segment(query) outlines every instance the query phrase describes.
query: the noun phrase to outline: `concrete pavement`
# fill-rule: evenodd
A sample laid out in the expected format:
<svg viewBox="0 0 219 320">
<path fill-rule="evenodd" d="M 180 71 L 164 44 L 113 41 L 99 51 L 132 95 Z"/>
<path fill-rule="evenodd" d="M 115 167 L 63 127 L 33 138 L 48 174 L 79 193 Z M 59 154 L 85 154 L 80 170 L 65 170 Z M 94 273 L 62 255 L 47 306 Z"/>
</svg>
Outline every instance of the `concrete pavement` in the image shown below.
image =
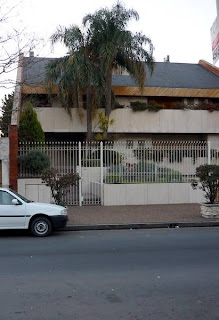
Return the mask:
<svg viewBox="0 0 219 320">
<path fill-rule="evenodd" d="M 68 211 L 69 215 L 69 219 L 66 230 L 83 230 L 106 229 L 153 228 L 181 227 L 208 226 L 219 226 L 219 219 L 207 219 L 202 217 L 200 213 L 200 204 L 166 204 L 164 205 L 148 205 L 126 206 L 69 206 Z"/>
</svg>

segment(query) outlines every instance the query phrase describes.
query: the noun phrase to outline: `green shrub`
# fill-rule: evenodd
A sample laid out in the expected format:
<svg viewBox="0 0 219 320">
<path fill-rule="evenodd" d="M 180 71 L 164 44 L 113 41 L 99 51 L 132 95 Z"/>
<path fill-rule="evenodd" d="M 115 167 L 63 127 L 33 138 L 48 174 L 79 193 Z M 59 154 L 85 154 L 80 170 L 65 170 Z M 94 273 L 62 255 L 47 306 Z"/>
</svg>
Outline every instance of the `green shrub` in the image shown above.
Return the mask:
<svg viewBox="0 0 219 320">
<path fill-rule="evenodd" d="M 44 142 L 45 140 L 45 135 L 43 131 L 40 123 L 38 119 L 37 118 L 37 114 L 35 110 L 33 108 L 31 103 L 29 102 L 25 107 L 23 111 L 22 112 L 21 117 L 19 123 L 19 129 L 18 131 L 19 141 L 26 142 Z"/>
<path fill-rule="evenodd" d="M 59 205 L 66 206 L 66 197 L 68 192 L 70 188 L 70 186 L 75 185 L 76 181 L 80 179 L 78 175 L 74 173 L 70 173 L 62 175 L 60 174 L 56 168 L 47 168 L 49 169 L 45 169 L 42 173 L 42 182 L 44 183 L 51 188 L 51 190 L 52 196 L 56 204 Z"/>
<path fill-rule="evenodd" d="M 196 168 L 196 175 L 200 180 L 201 186 L 199 187 L 197 182 L 196 181 L 192 183 L 192 187 L 195 189 L 200 188 L 198 189 L 202 189 L 205 193 L 205 197 L 209 203 L 214 203 L 219 189 L 219 165 L 210 165 L 206 164 L 200 166 Z"/>
<path fill-rule="evenodd" d="M 42 171 L 50 166 L 50 160 L 49 156 L 40 150 L 33 150 L 28 153 L 29 154 L 19 156 L 18 159 L 19 164 L 23 165 L 27 170 L 29 170 L 34 173 L 41 173 Z"/>
<path fill-rule="evenodd" d="M 158 111 L 161 109 L 165 108 L 164 107 L 159 105 L 156 101 L 152 101 L 149 103 L 137 101 L 133 101 L 135 102 L 130 102 L 130 105 L 132 109 L 134 112 L 141 111 L 145 111 L 145 110 L 157 112 Z"/>
<path fill-rule="evenodd" d="M 183 182 L 183 178 L 182 174 L 178 171 L 175 171 L 171 169 L 164 167 L 160 167 L 162 168 L 158 168 L 158 173 L 159 179 L 160 181 L 168 183 L 169 182 Z"/>
<path fill-rule="evenodd" d="M 111 184 L 115 184 L 124 183 L 122 175 L 116 174 L 109 174 L 107 175 L 106 176 L 104 182 L 105 183 Z"/>
</svg>

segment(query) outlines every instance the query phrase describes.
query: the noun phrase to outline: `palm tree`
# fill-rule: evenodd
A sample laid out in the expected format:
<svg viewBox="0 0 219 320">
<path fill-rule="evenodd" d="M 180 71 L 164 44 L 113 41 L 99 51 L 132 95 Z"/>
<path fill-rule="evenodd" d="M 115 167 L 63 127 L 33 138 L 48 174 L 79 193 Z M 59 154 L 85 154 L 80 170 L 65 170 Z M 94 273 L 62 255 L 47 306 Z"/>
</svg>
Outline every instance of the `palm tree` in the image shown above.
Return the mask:
<svg viewBox="0 0 219 320">
<path fill-rule="evenodd" d="M 151 40 L 141 33 L 132 34 L 129 30 L 126 29 L 129 21 L 133 18 L 137 20 L 139 19 L 138 13 L 133 10 L 128 10 L 118 2 L 110 11 L 108 8 L 98 10 L 93 14 L 87 15 L 83 20 L 83 24 L 88 28 L 88 32 L 93 55 L 94 56 L 98 57 L 105 80 L 105 113 L 107 117 L 109 117 L 112 101 L 111 91 L 112 85 L 112 76 L 113 68 L 120 66 L 126 68 L 129 73 L 137 82 L 140 88 L 143 88 L 146 78 L 145 63 L 147 64 L 151 72 L 153 71 L 153 65 L 154 61 L 153 56 L 153 46 Z M 148 50 L 146 49 L 145 45 L 149 46 Z"/>
<path fill-rule="evenodd" d="M 99 65 L 95 61 L 94 57 L 92 57 L 89 35 L 87 33 L 83 33 L 77 26 L 72 26 L 68 28 L 60 28 L 51 36 L 52 44 L 54 44 L 59 41 L 64 43 L 69 52 L 65 57 L 57 59 L 48 65 L 47 70 L 47 81 L 50 91 L 54 83 L 58 84 L 58 96 L 63 106 L 71 117 L 71 107 L 74 106 L 80 109 L 83 105 L 83 95 L 86 95 L 87 123 L 87 140 L 92 140 L 92 108 L 99 105 L 101 100 L 101 91 L 102 76 L 99 70 Z"/>
</svg>

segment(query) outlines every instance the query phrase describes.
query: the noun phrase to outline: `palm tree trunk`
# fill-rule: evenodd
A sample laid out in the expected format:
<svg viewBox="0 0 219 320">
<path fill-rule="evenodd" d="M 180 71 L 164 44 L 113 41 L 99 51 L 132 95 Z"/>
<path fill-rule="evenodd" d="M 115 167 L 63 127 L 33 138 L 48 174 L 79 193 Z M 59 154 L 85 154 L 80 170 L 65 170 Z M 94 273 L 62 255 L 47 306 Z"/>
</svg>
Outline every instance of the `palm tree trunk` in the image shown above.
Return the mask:
<svg viewBox="0 0 219 320">
<path fill-rule="evenodd" d="M 87 119 L 87 131 L 86 140 L 88 141 L 92 141 L 93 137 L 92 126 L 92 118 L 91 101 L 91 86 L 89 86 L 87 90 L 86 99 L 86 103 Z"/>
<path fill-rule="evenodd" d="M 108 71 L 106 78 L 106 101 L 105 110 L 105 114 L 108 118 L 109 120 L 109 117 L 111 109 L 111 98 L 112 82 L 112 69 L 111 67 Z"/>
</svg>

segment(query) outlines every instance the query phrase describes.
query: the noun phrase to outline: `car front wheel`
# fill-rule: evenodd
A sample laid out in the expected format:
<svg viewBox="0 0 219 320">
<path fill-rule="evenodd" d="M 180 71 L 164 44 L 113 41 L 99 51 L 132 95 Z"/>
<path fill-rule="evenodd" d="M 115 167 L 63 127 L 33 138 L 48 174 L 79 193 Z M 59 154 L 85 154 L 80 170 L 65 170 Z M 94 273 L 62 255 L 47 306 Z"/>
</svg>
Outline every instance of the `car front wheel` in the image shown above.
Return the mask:
<svg viewBox="0 0 219 320">
<path fill-rule="evenodd" d="M 45 217 L 36 217 L 31 223 L 30 230 L 34 236 L 43 237 L 50 235 L 52 231 L 52 225 L 49 219 Z"/>
</svg>

